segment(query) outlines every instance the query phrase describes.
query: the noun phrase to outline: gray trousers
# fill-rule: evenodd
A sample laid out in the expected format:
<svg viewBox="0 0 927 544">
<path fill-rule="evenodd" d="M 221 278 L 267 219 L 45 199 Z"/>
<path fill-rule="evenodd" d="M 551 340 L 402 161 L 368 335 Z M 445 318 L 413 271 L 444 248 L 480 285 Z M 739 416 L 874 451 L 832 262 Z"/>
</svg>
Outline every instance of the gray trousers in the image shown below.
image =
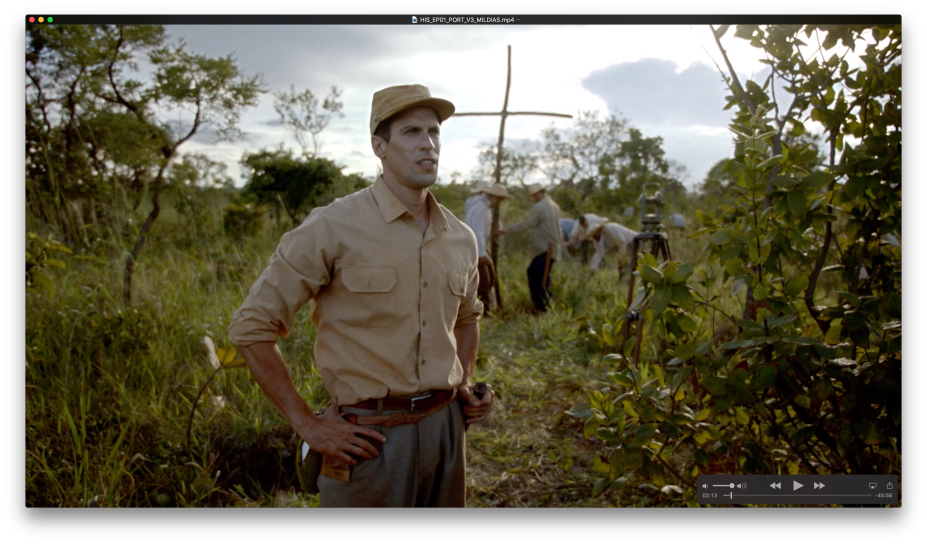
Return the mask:
<svg viewBox="0 0 927 544">
<path fill-rule="evenodd" d="M 369 460 L 363 460 L 351 468 L 350 482 L 345 483 L 323 475 L 318 478 L 321 507 L 465 507 L 466 457 L 465 433 L 463 416 L 459 403 L 455 402 L 415 424 L 407 424 L 390 427 L 369 426 L 388 438 L 385 444 L 374 443 L 381 455 Z M 343 407 L 342 411 L 364 416 L 377 416 L 377 411 Z M 397 412 L 383 411 L 383 416 Z"/>
</svg>

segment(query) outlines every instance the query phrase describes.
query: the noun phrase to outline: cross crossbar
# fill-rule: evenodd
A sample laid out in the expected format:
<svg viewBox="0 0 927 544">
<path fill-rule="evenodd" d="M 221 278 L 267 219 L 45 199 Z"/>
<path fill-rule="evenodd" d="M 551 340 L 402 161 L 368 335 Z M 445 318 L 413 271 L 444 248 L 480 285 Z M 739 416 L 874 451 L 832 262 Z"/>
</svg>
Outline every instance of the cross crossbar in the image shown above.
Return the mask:
<svg viewBox="0 0 927 544">
<path fill-rule="evenodd" d="M 508 104 L 511 81 L 511 46 L 507 45 L 507 52 L 508 56 L 506 89 L 502 110 L 498 112 L 475 112 L 455 113 L 454 117 L 473 116 L 500 116 L 500 128 L 497 146 L 496 162 L 493 180 L 497 183 L 501 183 L 501 165 L 506 117 L 514 115 L 527 115 L 548 116 L 572 119 L 573 115 L 548 112 L 535 112 L 531 111 L 513 112 L 508 111 Z M 495 237 L 491 237 L 490 252 L 493 263 L 498 268 L 498 245 Z M 497 305 L 502 309 L 502 300 L 498 282 L 498 274 L 496 274 L 494 283 Z M 493 213 L 492 230 L 498 230 L 500 225 L 498 213 Z"/>
</svg>

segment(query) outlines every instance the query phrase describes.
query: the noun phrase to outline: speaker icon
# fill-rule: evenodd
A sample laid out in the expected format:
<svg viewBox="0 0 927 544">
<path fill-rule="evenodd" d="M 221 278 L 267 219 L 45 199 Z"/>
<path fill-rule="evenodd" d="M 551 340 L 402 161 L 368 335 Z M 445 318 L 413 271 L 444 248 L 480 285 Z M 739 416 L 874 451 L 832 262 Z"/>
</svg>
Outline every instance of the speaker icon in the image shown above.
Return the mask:
<svg viewBox="0 0 927 544">
<path fill-rule="evenodd" d="M 747 483 L 739 483 L 735 486 L 739 489 L 746 489 L 747 487 Z"/>
</svg>

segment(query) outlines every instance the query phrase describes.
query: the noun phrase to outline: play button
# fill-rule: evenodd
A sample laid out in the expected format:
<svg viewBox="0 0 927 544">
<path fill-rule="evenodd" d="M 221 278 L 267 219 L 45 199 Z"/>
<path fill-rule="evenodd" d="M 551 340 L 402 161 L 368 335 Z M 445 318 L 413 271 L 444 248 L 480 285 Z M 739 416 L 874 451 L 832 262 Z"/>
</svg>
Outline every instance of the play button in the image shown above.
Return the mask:
<svg viewBox="0 0 927 544">
<path fill-rule="evenodd" d="M 798 490 L 798 489 L 803 487 L 803 484 L 801 484 L 797 481 L 793 481 L 793 490 Z"/>
</svg>

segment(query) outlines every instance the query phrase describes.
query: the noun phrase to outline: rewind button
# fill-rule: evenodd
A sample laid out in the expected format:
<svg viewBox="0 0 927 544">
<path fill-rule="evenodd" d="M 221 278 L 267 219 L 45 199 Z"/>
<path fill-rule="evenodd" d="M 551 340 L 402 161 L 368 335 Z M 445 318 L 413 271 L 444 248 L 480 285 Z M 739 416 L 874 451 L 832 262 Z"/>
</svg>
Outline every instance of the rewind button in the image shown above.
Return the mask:
<svg viewBox="0 0 927 544">
<path fill-rule="evenodd" d="M 776 489 L 781 489 L 781 482 L 775 482 L 770 485 L 771 488 Z"/>
</svg>

